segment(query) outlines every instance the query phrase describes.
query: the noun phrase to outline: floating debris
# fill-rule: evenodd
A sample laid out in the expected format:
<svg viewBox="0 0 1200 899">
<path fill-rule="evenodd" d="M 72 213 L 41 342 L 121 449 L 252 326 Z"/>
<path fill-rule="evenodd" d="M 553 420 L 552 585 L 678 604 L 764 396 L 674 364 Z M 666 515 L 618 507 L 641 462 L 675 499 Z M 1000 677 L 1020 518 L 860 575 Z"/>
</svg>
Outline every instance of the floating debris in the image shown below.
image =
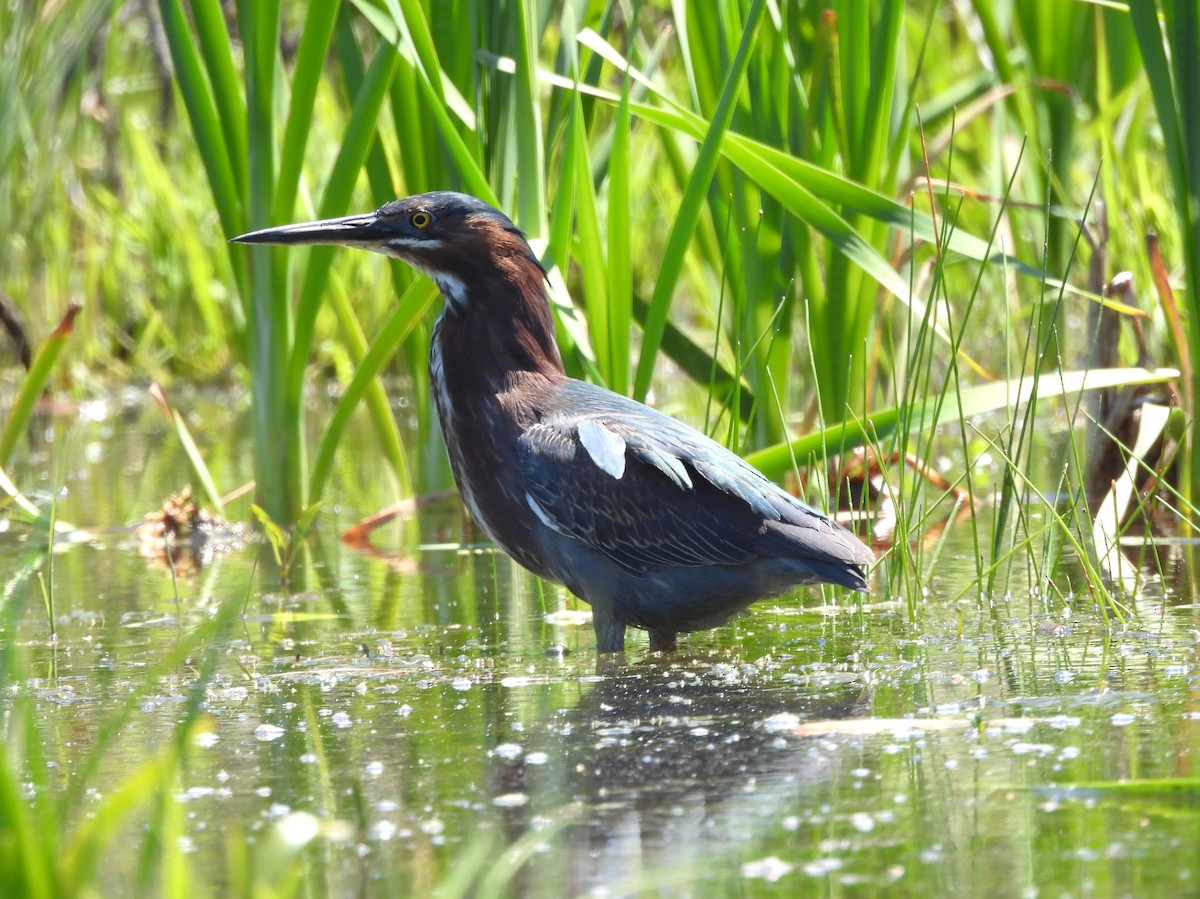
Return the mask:
<svg viewBox="0 0 1200 899">
<path fill-rule="evenodd" d="M 181 491 L 166 498 L 160 509 L 147 514 L 135 531 L 139 554 L 148 562 L 166 566 L 181 574 L 191 574 L 210 562 L 216 551 L 242 550 L 246 541 L 246 526 L 240 523 L 231 523 L 201 507 L 194 497 L 191 485 L 186 485 Z"/>
</svg>

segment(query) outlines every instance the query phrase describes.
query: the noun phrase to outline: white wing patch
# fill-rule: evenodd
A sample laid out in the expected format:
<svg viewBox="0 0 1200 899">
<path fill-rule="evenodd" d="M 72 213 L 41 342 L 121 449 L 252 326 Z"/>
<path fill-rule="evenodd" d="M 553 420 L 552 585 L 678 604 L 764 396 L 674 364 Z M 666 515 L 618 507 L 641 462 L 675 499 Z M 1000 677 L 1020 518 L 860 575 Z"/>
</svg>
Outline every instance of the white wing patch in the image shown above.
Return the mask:
<svg viewBox="0 0 1200 899">
<path fill-rule="evenodd" d="M 677 486 L 685 490 L 690 490 L 694 487 L 692 481 L 682 461 L 677 457 L 664 449 L 660 450 L 644 440 L 639 444 L 629 445 L 630 454 L 657 469 L 667 476 Z"/>
<path fill-rule="evenodd" d="M 526 491 L 525 498 L 528 506 L 543 525 L 557 532 L 561 533 L 561 529 L 557 522 L 552 519 L 535 499 Z"/>
<path fill-rule="evenodd" d="M 603 471 L 615 479 L 620 480 L 625 472 L 626 460 L 625 454 L 626 444 L 620 435 L 608 428 L 602 423 L 594 419 L 582 419 L 577 426 L 577 432 L 582 445 L 596 465 Z"/>
</svg>

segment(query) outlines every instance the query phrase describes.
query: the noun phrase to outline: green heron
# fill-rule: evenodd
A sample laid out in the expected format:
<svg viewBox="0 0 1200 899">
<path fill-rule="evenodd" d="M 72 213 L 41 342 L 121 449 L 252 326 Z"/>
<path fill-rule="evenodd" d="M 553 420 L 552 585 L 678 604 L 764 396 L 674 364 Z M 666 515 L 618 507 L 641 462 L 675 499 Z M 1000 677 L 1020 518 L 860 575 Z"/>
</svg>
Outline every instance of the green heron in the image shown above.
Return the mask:
<svg viewBox="0 0 1200 899">
<path fill-rule="evenodd" d="M 400 259 L 434 280 L 446 302 L 432 332 L 429 366 L 436 410 L 455 481 L 476 523 L 514 560 L 537 575 L 562 584 L 591 604 L 599 652 L 622 651 L 627 625 L 649 630 L 652 650 L 674 649 L 676 634 L 720 626 L 758 599 L 781 595 L 795 585 L 823 582 L 866 591 L 865 567 L 875 560 L 870 550 L 845 528 L 790 495 L 732 452 L 692 428 L 627 397 L 567 376 L 556 344 L 545 271 L 521 232 L 506 215 L 478 199 L 454 192 L 432 192 L 387 203 L 371 213 L 255 231 L 233 239 L 244 244 L 356 246 Z"/>
</svg>

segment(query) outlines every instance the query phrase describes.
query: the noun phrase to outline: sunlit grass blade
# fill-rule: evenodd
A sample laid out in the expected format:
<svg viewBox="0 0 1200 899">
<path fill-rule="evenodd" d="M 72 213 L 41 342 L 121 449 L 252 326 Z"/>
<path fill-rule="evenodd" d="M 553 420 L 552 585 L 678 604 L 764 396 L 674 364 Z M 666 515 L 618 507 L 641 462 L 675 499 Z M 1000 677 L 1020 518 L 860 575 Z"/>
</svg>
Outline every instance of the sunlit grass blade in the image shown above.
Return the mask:
<svg viewBox="0 0 1200 899">
<path fill-rule="evenodd" d="M 517 219 L 528 236 L 536 238 L 545 237 L 547 228 L 545 170 L 541 105 L 537 78 L 538 44 L 540 34 L 537 24 L 540 4 L 534 0 L 515 0 L 509 6 L 516 28 L 516 69 L 513 80 L 514 94 L 512 103 L 517 145 L 516 173 L 517 179 Z"/>
<path fill-rule="evenodd" d="M 569 98 L 570 114 L 567 119 L 557 173 L 557 185 L 553 197 L 544 252 L 542 260 L 552 282 L 563 287 L 557 299 L 566 303 L 566 294 L 564 272 L 569 271 L 572 255 L 576 182 L 575 174 L 578 168 L 578 156 L 586 155 L 586 149 L 577 146 L 586 139 L 582 109 L 577 109 L 578 99 L 573 93 Z M 581 374 L 578 363 L 572 353 L 576 343 L 573 334 L 566 328 L 563 315 L 556 315 L 556 336 L 568 373 Z"/>
<path fill-rule="evenodd" d="M 1136 589 L 1140 572 L 1121 552 L 1122 524 L 1138 496 L 1140 486 L 1145 479 L 1144 462 L 1162 438 L 1171 421 L 1173 410 L 1166 406 L 1147 402 L 1141 406 L 1135 442 L 1129 449 L 1129 457 L 1124 470 L 1112 483 L 1111 489 L 1101 502 L 1092 522 L 1092 539 L 1102 571 L 1126 594 L 1132 594 Z"/>
<path fill-rule="evenodd" d="M 354 186 L 369 151 L 382 107 L 398 62 L 398 56 L 392 45 L 382 44 L 377 52 L 356 98 L 349 122 L 343 135 L 342 144 L 325 189 L 319 211 L 320 218 L 336 217 L 347 211 Z M 287 392 L 287 412 L 289 418 L 299 419 L 302 414 L 304 380 L 310 356 L 317 318 L 336 247 L 318 246 L 309 250 L 295 315 L 295 325 L 288 361 Z"/>
<path fill-rule="evenodd" d="M 692 186 L 704 172 L 715 171 L 717 157 L 723 153 L 762 188 L 780 201 L 795 216 L 821 233 L 837 251 L 905 304 L 920 309 L 921 303 L 911 295 L 907 284 L 879 253 L 843 216 L 796 181 L 762 158 L 750 154 L 731 139 L 726 140 L 725 130 L 715 131 L 718 118 L 707 123 L 675 106 L 675 110 L 687 131 L 702 142 L 695 169 L 670 237 L 650 304 L 634 388 L 635 397 L 643 397 L 648 386 L 654 355 L 661 340 L 661 331 L 691 234 L 699 218 L 703 192 Z M 579 38 L 589 46 L 604 53 L 628 75 L 647 84 L 647 79 L 611 48 L 599 41 L 595 35 L 585 33 Z M 979 374 L 989 374 L 965 351 L 960 348 L 961 357 Z M 728 93 L 735 86 L 728 80 L 722 102 L 731 101 Z M 936 331 L 945 342 L 950 343 L 948 335 L 937 326 Z M 911 212 L 906 212 L 905 226 L 912 228 Z M 646 118 L 655 118 L 655 112 L 647 111 Z M 737 71 L 745 72 L 745 59 Z M 643 107 L 637 106 L 638 115 L 643 115 Z M 717 111 L 731 112 L 722 105 Z M 746 50 L 744 41 L 738 54 Z"/>
<path fill-rule="evenodd" d="M 239 194 L 244 200 L 248 194 L 248 156 L 247 109 L 242 96 L 234 60 L 233 41 L 219 0 L 192 0 L 189 5 L 193 15 L 198 48 L 202 56 L 218 118 L 225 141 L 226 153 Z"/>
<path fill-rule="evenodd" d="M 607 272 L 608 386 L 614 391 L 624 394 L 629 392 L 630 376 L 633 265 L 632 261 L 633 221 L 631 205 L 630 138 L 629 79 L 625 79 L 621 104 L 617 109 L 611 144 L 607 185 Z"/>
<path fill-rule="evenodd" d="M 173 743 L 153 759 L 133 767 L 124 780 L 105 792 L 105 800 L 91 814 L 84 817 L 79 828 L 71 836 L 60 861 L 63 881 L 73 884 L 87 884 L 95 881 L 101 859 L 111 848 L 111 840 L 138 811 L 148 806 L 156 793 L 170 789 L 170 782 L 177 763 L 176 750 Z"/>
<path fill-rule="evenodd" d="M 852 211 L 886 224 L 902 233 L 930 242 L 936 241 L 935 222 L 929 214 L 894 200 L 836 173 L 821 169 L 804 160 L 740 134 L 730 132 L 723 153 L 736 165 L 774 194 L 771 186 L 785 185 L 786 191 L 810 198 L 799 202 L 802 210 L 814 199 L 838 204 L 846 211 Z M 946 248 L 973 261 L 1005 266 L 1024 276 L 1045 284 L 1134 315 L 1140 312 L 1089 292 L 1083 288 L 1046 275 L 1044 271 L 1010 255 L 991 249 L 987 241 L 956 228 L 946 239 Z M 670 110 L 635 103 L 631 109 L 641 118 L 698 137 L 702 121 L 684 111 Z M 885 274 L 887 281 L 884 286 L 901 298 L 908 295 L 896 278 Z M 882 261 L 871 259 L 867 271 L 873 275 Z M 827 220 L 826 208 L 815 207 L 819 222 Z M 842 229 L 835 226 L 827 236 L 838 237 Z"/>
<path fill-rule="evenodd" d="M 77 304 L 70 304 L 56 328 L 41 344 L 4 421 L 4 426 L 0 434 L 0 468 L 7 466 L 21 436 L 25 433 L 38 400 L 42 395 L 66 344 L 72 333 L 75 319 L 83 307 Z"/>
<path fill-rule="evenodd" d="M 192 129 L 224 231 L 231 235 L 242 232 L 245 224 L 239 181 L 235 174 L 231 148 L 225 138 L 213 90 L 203 69 L 196 42 L 192 39 L 180 0 L 158 0 L 165 33 L 169 44 L 177 82 L 192 125 Z M 230 251 L 231 262 L 244 294 L 247 276 L 241 252 Z"/>
<path fill-rule="evenodd" d="M 284 250 L 260 245 L 242 248 L 252 270 L 249 292 L 252 352 L 250 358 L 256 492 L 258 501 L 276 521 L 292 521 L 299 513 L 303 503 L 303 484 L 299 475 L 304 456 L 301 422 L 288 408 L 287 375 L 294 316 L 288 294 Z M 246 194 L 246 227 L 253 229 L 269 227 L 274 201 L 277 150 L 275 128 L 280 24 L 280 0 L 239 1 L 238 25 L 242 42 L 248 139 L 247 156 L 249 179 Z"/>
<path fill-rule="evenodd" d="M 721 99 L 713 115 L 698 154 L 678 212 L 675 217 L 659 269 L 644 328 L 642 346 L 634 379 L 633 394 L 636 399 L 644 399 L 649 389 L 654 365 L 677 281 L 683 268 L 685 255 L 702 212 L 706 196 L 720 156 L 721 146 L 731 122 L 737 97 L 741 90 L 759 22 L 763 12 L 763 0 L 754 0 L 745 20 L 741 41 L 723 87 Z"/>
<path fill-rule="evenodd" d="M 839 205 L 843 210 L 856 212 L 926 241 L 936 241 L 935 223 L 931 216 L 851 179 L 747 135 L 730 130 L 722 151 L 734 164 L 744 165 L 747 159 L 756 159 L 761 164 L 775 168 L 822 200 Z M 657 85 L 605 44 L 605 53 L 620 70 L 637 79 L 639 84 L 652 90 L 667 108 L 632 101 L 630 108 L 638 117 L 700 140 L 706 132 L 707 121 L 678 104 L 659 90 Z M 1049 286 L 1099 302 L 1104 300 L 1080 287 L 1048 276 L 1042 269 L 999 251 L 990 250 L 986 241 L 957 228 L 947 239 L 947 247 L 970 260 L 1003 265 Z M 579 91 L 614 105 L 620 103 L 620 96 L 591 86 L 579 85 Z M 545 82 L 561 89 L 574 89 L 572 81 L 543 70 L 541 76 Z M 584 31 L 579 40 L 590 48 L 600 46 L 597 35 Z"/>
<path fill-rule="evenodd" d="M 590 337 L 595 355 L 596 367 L 602 381 L 611 384 L 612 371 L 611 328 L 609 324 L 605 251 L 602 239 L 595 192 L 586 142 L 581 139 L 573 139 L 568 143 L 572 150 L 574 169 L 572 174 L 575 199 L 575 256 L 578 262 Z M 572 135 L 578 137 L 584 133 L 585 125 L 579 95 L 572 97 Z"/>
<path fill-rule="evenodd" d="M 972 416 L 1003 409 L 1013 409 L 1036 396 L 1040 399 L 1073 394 L 1083 390 L 1166 382 L 1178 377 L 1178 371 L 1173 369 L 1120 368 L 1063 372 L 1060 376 L 1038 379 L 1032 376 L 990 383 L 961 390 L 959 408 L 935 400 L 917 401 L 907 410 L 892 408 L 869 413 L 860 419 L 835 424 L 790 442 L 762 449 L 747 456 L 746 460 L 770 477 L 780 478 L 793 469 L 793 461 L 822 457 L 826 446 L 848 450 L 897 432 L 903 410 L 910 429 L 922 430 L 964 420 Z"/>
<path fill-rule="evenodd" d="M 0 466 L 0 491 L 7 499 L 0 498 L 0 511 L 9 511 L 9 505 L 13 504 L 28 518 L 29 522 L 48 530 L 52 529 L 55 533 L 69 535 L 78 540 L 90 540 L 90 534 L 53 516 L 45 514 L 26 496 L 18 489 L 4 469 Z"/>
<path fill-rule="evenodd" d="M 400 494 L 406 496 L 412 493 L 412 478 L 406 453 L 392 406 L 383 382 L 377 377 L 369 382 L 364 398 L 368 412 L 373 423 L 381 454 L 386 458 L 395 476 Z M 363 331 L 350 298 L 340 280 L 334 278 L 329 293 L 329 303 L 339 323 L 339 328 L 346 351 L 357 368 L 362 362 L 371 347 Z M 309 495 L 309 504 L 319 502 L 322 497 Z"/>
<path fill-rule="evenodd" d="M 291 217 L 304 159 L 304 154 L 312 124 L 315 99 L 331 44 L 341 4 L 340 0 L 309 4 L 307 16 L 297 49 L 285 128 L 282 141 L 273 215 L 275 223 L 283 223 Z"/>
<path fill-rule="evenodd" d="M 459 92 L 453 81 L 446 77 L 440 64 L 439 49 L 436 45 L 424 9 L 418 0 L 385 0 L 385 6 L 405 40 L 391 40 L 397 47 L 404 43 L 412 46 L 419 61 L 419 67 L 427 77 L 428 84 L 441 105 L 452 112 L 469 129 L 474 130 L 476 126 L 475 116 L 470 103 Z M 354 0 L 365 17 L 372 18 L 370 5 Z M 379 27 L 377 19 L 372 23 Z"/>
<path fill-rule="evenodd" d="M 168 401 L 160 386 L 154 383 L 149 390 L 167 421 L 171 425 L 206 496 L 214 511 L 219 515 L 224 516 L 225 512 L 221 493 L 216 484 L 183 417 Z"/>
<path fill-rule="evenodd" d="M 309 484 L 309 495 L 314 498 L 320 497 L 332 469 L 335 452 L 353 413 L 372 380 L 376 377 L 414 326 L 437 298 L 438 294 L 432 282 L 422 280 L 413 283 L 379 330 L 355 372 L 354 377 L 339 399 L 317 452 Z"/>
<path fill-rule="evenodd" d="M 492 204 L 497 205 L 496 196 L 477 159 L 455 126 L 449 114 L 451 109 L 457 109 L 449 100 L 440 70 L 436 65 L 429 67 L 419 54 L 404 57 L 416 76 L 416 84 L 432 117 L 435 130 L 444 143 L 444 147 L 457 174 L 463 180 L 464 190 Z M 386 41 L 400 47 L 402 54 L 405 48 L 398 42 L 401 32 L 411 33 L 415 42 L 423 41 L 422 34 L 429 33 L 423 14 L 409 16 L 401 11 L 394 0 L 389 0 L 388 6 L 390 17 L 363 0 L 351 0 L 364 17 Z M 468 127 L 474 127 L 474 116 L 469 109 L 459 111 L 461 120 L 464 115 Z"/>
<path fill-rule="evenodd" d="M 1200 227 L 1196 212 L 1200 207 L 1200 95 L 1195 88 L 1196 73 L 1200 68 L 1200 8 L 1195 0 L 1180 0 L 1179 4 L 1163 3 L 1166 20 L 1160 23 L 1160 3 L 1146 0 L 1130 4 L 1129 10 L 1161 130 L 1168 169 L 1173 187 L 1176 217 L 1189 289 L 1186 304 L 1191 312 L 1192 325 L 1186 330 L 1190 360 L 1200 359 L 1200 327 L 1195 326 L 1200 314 Z M 1190 447 L 1188 479 L 1193 497 L 1200 496 L 1200 440 L 1193 431 Z M 1200 396 L 1200 367 L 1194 367 L 1189 395 L 1194 399 Z"/>
<path fill-rule="evenodd" d="M 4 834 L 4 849 L 0 856 L 0 884 L 6 895 L 45 899 L 60 895 L 61 886 L 55 863 L 60 834 L 52 820 L 48 800 L 42 799 L 31 803 L 24 794 L 24 784 L 18 782 L 14 764 L 23 761 L 16 751 L 20 745 L 32 739 L 32 718 L 19 703 L 9 714 L 5 731 L 6 751 L 0 761 L 0 834 Z"/>
</svg>

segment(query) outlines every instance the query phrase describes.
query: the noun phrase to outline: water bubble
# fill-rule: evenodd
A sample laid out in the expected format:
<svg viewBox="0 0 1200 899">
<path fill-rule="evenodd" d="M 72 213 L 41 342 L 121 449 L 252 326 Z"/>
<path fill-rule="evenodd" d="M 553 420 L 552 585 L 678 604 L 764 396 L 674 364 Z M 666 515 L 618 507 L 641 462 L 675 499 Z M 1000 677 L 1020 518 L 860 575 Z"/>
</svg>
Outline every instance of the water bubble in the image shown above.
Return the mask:
<svg viewBox="0 0 1200 899">
<path fill-rule="evenodd" d="M 285 732 L 283 728 L 267 723 L 262 723 L 254 730 L 253 734 L 256 739 L 262 742 L 269 742 L 274 741 L 283 736 Z"/>
<path fill-rule="evenodd" d="M 765 858 L 743 864 L 741 868 L 742 877 L 760 879 L 770 882 L 774 882 L 793 871 L 795 867 L 773 855 Z"/>
<path fill-rule="evenodd" d="M 521 807 L 527 804 L 529 800 L 528 795 L 524 793 L 509 793 L 494 797 L 492 801 L 494 806 L 501 808 L 516 808 Z"/>
<path fill-rule="evenodd" d="M 869 833 L 875 828 L 875 822 L 871 815 L 864 812 L 859 812 L 851 815 L 849 820 L 852 826 L 861 833 Z"/>
</svg>

